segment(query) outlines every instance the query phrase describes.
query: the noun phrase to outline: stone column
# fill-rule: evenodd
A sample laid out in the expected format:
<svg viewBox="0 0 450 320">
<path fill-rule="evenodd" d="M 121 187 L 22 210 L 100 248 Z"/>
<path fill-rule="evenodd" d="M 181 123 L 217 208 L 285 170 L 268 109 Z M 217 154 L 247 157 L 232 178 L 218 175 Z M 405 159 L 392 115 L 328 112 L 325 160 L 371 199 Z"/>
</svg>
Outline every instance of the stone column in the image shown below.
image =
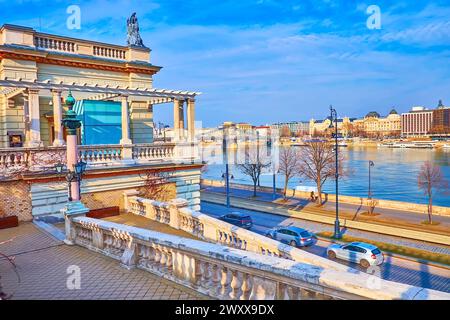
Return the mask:
<svg viewBox="0 0 450 320">
<path fill-rule="evenodd" d="M 184 140 L 185 138 L 185 130 L 184 111 L 184 100 L 179 100 L 179 130 L 180 134 L 179 135 L 181 140 Z"/>
<path fill-rule="evenodd" d="M 30 117 L 29 102 L 28 95 L 23 95 L 23 99 L 24 119 L 24 132 L 25 130 L 24 136 L 25 138 L 24 145 L 27 146 L 29 145 L 31 140 L 30 133 Z"/>
<path fill-rule="evenodd" d="M 174 99 L 174 106 L 173 110 L 174 120 L 174 140 L 177 141 L 180 139 L 179 128 L 180 120 L 179 105 L 180 101 L 178 99 Z"/>
<path fill-rule="evenodd" d="M 61 90 L 52 90 L 53 104 L 54 126 L 54 137 L 53 146 L 61 146 L 65 144 L 63 137 L 63 130 L 61 120 L 62 122 L 62 113 L 61 94 Z"/>
<path fill-rule="evenodd" d="M 122 139 L 119 141 L 122 146 L 122 158 L 123 162 L 127 163 L 131 163 L 133 158 L 132 151 L 132 141 L 130 138 L 130 122 L 129 124 L 130 118 L 128 105 L 128 96 L 122 94 L 121 99 L 121 117 L 122 135 Z"/>
<path fill-rule="evenodd" d="M 188 99 L 187 102 L 187 111 L 188 125 L 188 133 L 189 141 L 193 142 L 195 139 L 195 100 L 193 99 Z"/>
<path fill-rule="evenodd" d="M 30 138 L 28 146 L 39 146 L 43 143 L 41 142 L 40 127 L 40 119 L 39 96 L 39 90 L 29 89 L 28 92 L 28 103 L 29 107 L 30 125 Z"/>
<path fill-rule="evenodd" d="M 121 99 L 121 112 L 122 132 L 122 139 L 120 140 L 120 144 L 124 145 L 128 144 L 132 144 L 130 137 L 129 115 L 128 106 L 128 96 L 122 94 Z"/>
</svg>

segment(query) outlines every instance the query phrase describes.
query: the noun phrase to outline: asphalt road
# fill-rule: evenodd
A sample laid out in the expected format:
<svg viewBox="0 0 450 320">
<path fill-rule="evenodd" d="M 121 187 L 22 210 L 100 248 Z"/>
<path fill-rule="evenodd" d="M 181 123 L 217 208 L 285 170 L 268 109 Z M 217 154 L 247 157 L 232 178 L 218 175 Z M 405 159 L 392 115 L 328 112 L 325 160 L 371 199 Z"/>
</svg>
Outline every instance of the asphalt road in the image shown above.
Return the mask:
<svg viewBox="0 0 450 320">
<path fill-rule="evenodd" d="M 385 261 L 375 273 L 384 279 L 407 284 L 446 292 L 450 292 L 450 268 L 440 267 L 408 259 L 405 259 L 385 254 Z M 258 233 L 263 234 L 268 230 L 274 227 L 279 226 L 293 225 L 307 229 L 313 232 L 317 232 L 322 231 L 324 227 L 330 230 L 330 226 L 319 223 L 293 218 L 289 218 L 269 213 L 238 208 L 231 208 L 230 211 L 236 211 L 249 214 L 253 220 L 253 226 L 251 230 Z M 229 212 L 226 206 L 202 201 L 201 205 L 202 213 L 217 217 L 225 213 Z M 326 249 L 330 242 L 323 240 L 318 240 L 315 244 L 309 247 L 301 249 L 326 258 Z M 335 260 L 343 264 L 365 272 L 359 265 L 341 260 Z"/>
</svg>

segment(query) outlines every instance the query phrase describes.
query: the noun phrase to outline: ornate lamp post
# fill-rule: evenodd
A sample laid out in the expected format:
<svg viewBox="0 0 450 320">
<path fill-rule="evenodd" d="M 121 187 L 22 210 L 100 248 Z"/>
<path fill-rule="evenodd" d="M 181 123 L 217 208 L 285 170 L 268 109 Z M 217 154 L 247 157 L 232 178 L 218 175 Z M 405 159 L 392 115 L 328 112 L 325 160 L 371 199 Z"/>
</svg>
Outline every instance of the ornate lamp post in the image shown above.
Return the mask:
<svg viewBox="0 0 450 320">
<path fill-rule="evenodd" d="M 80 185 L 81 177 L 86 167 L 86 162 L 78 162 L 78 152 L 77 133 L 77 129 L 81 127 L 81 121 L 77 119 L 77 115 L 73 110 L 73 105 L 75 104 L 75 100 L 70 91 L 66 99 L 66 104 L 68 108 L 67 112 L 63 115 L 62 124 L 66 129 L 67 135 L 66 151 L 67 161 L 67 168 L 68 172 L 66 178 L 69 185 L 69 201 L 76 201 L 80 200 Z M 60 172 L 62 171 L 62 167 L 58 164 L 55 169 Z"/>
<path fill-rule="evenodd" d="M 368 183 L 369 181 L 368 188 L 368 199 L 371 199 L 372 198 L 371 185 L 371 167 L 375 166 L 374 165 L 374 162 L 370 160 L 369 160 L 368 164 L 369 170 L 369 179 Z"/>
<path fill-rule="evenodd" d="M 337 113 L 335 109 L 330 105 L 330 118 L 331 122 L 330 127 L 331 129 L 333 126 L 333 122 L 334 120 L 335 133 L 333 134 L 335 139 L 335 187 L 336 207 L 335 212 L 336 210 L 336 215 L 334 227 L 334 237 L 338 239 L 341 237 L 340 232 L 339 213 L 338 190 L 339 169 L 338 162 L 338 124 Z"/>
</svg>

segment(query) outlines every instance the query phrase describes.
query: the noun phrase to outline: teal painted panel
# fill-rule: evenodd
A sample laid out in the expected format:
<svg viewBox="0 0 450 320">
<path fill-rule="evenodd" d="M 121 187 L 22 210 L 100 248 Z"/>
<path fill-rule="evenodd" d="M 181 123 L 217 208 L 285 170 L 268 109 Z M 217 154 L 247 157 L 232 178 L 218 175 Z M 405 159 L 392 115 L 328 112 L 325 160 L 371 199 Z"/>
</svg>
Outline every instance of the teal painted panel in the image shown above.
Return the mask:
<svg viewBox="0 0 450 320">
<path fill-rule="evenodd" d="M 87 100 L 77 101 L 76 109 L 74 106 L 74 111 L 78 114 L 81 121 L 82 121 L 81 136 L 81 141 L 83 145 L 108 144 L 119 144 L 121 137 L 121 102 Z"/>
<path fill-rule="evenodd" d="M 83 104 L 85 109 L 83 110 L 84 116 L 84 122 L 86 126 L 91 125 L 100 125 L 121 125 L 121 102 L 102 101 L 84 100 Z"/>
<path fill-rule="evenodd" d="M 108 126 L 102 125 L 104 126 L 85 126 L 84 131 L 85 132 L 83 144 L 87 145 L 106 144 L 119 144 L 121 138 L 121 134 L 122 134 L 120 125 L 116 126 Z"/>
</svg>

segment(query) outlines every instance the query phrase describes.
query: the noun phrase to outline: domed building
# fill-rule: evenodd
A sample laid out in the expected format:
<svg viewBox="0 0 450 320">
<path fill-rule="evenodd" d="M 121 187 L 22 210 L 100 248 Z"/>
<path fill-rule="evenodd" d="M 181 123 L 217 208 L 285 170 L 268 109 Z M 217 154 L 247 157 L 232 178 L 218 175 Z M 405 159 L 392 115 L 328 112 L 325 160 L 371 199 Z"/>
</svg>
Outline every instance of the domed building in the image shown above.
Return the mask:
<svg viewBox="0 0 450 320">
<path fill-rule="evenodd" d="M 401 131 L 401 117 L 395 109 L 393 107 L 386 117 L 382 117 L 379 113 L 375 111 L 371 111 L 367 113 L 365 117 L 362 119 L 355 120 L 353 124 L 355 131 L 362 135 L 369 137 L 396 137 L 400 135 Z"/>
</svg>

